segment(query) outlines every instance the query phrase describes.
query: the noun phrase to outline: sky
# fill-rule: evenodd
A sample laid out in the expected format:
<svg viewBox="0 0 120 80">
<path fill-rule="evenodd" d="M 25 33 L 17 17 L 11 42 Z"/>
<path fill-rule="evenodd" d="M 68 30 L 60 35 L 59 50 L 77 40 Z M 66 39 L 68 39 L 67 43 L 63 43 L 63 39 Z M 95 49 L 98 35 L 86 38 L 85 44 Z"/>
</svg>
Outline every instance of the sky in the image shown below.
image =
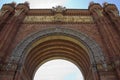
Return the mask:
<svg viewBox="0 0 120 80">
<path fill-rule="evenodd" d="M 78 67 L 74 64 L 73 63 L 66 60 L 58 59 L 54 59 L 56 60 L 52 60 L 45 63 L 41 66 L 40 67 L 37 71 L 35 75 L 34 80 L 84 80 L 81 72 L 79 68 L 78 70 Z"/>
<path fill-rule="evenodd" d="M 26 1 L 30 3 L 30 8 L 33 8 L 31 9 L 36 8 L 51 8 L 59 5 L 63 6 L 67 8 L 71 8 L 84 9 L 88 9 L 88 6 L 91 1 L 93 1 L 97 3 L 100 3 L 101 5 L 105 2 L 116 4 L 116 5 L 119 9 L 120 12 L 120 0 L 0 0 L 0 7 L 5 3 L 15 2 L 18 3 L 25 2 Z"/>
</svg>

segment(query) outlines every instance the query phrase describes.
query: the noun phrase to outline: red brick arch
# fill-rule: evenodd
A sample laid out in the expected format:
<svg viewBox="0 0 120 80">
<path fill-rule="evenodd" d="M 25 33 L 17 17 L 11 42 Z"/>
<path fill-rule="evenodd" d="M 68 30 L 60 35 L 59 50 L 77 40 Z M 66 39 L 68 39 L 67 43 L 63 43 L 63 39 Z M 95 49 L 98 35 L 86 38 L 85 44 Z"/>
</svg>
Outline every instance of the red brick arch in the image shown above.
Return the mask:
<svg viewBox="0 0 120 80">
<path fill-rule="evenodd" d="M 18 65 L 16 69 L 16 71 L 20 71 L 15 73 L 15 79 L 18 80 L 18 79 L 22 80 L 21 78 L 29 80 L 32 80 L 34 76 L 34 74 L 38 67 L 48 60 L 59 58 L 61 59 L 65 59 L 70 61 L 77 65 L 81 70 L 85 79 L 86 80 L 96 80 L 98 77 L 96 75 L 98 75 L 97 70 L 97 63 L 101 63 L 105 68 L 106 66 L 106 65 L 104 57 L 102 51 L 95 41 L 94 41 L 86 35 L 76 31 L 70 29 L 62 28 L 52 28 L 41 31 L 29 36 L 25 39 L 16 47 L 11 56 L 11 60 L 10 62 L 14 60 Z M 19 73 L 19 77 L 18 75 Z M 96 77 L 94 77 L 95 75 Z"/>
</svg>

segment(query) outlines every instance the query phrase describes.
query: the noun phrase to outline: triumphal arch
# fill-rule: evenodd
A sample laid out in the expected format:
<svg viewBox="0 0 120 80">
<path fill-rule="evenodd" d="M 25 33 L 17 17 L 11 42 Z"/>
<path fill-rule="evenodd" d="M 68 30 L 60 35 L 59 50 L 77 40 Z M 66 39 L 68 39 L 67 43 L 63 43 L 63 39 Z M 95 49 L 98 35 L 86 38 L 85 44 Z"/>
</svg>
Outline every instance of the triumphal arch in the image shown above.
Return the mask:
<svg viewBox="0 0 120 80">
<path fill-rule="evenodd" d="M 120 80 L 120 19 L 119 12 L 116 6 L 113 4 L 104 3 L 103 7 L 100 4 L 91 2 L 88 8 L 89 9 L 68 9 L 64 7 L 60 6 L 57 6 L 50 9 L 30 9 L 28 3 L 24 2 L 26 3 L 21 3 L 16 5 L 15 3 L 5 4 L 2 7 L 0 11 L 0 80 L 33 80 L 34 75 L 36 71 L 41 65 L 47 61 L 54 59 L 64 59 L 72 62 L 73 63 L 81 70 L 85 80 Z"/>
</svg>

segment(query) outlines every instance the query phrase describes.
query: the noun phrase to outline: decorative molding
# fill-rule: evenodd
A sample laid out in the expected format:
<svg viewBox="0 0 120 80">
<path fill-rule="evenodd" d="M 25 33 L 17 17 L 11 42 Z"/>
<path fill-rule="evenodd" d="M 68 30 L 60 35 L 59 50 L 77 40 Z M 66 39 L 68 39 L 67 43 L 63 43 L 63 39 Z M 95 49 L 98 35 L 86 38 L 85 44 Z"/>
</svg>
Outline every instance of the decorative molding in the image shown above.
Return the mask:
<svg viewBox="0 0 120 80">
<path fill-rule="evenodd" d="M 57 34 L 64 35 L 71 37 L 75 39 L 76 39 L 81 42 L 81 40 L 83 44 L 88 48 L 89 54 L 88 54 L 90 58 L 91 64 L 96 65 L 94 64 L 101 63 L 104 68 L 106 69 L 107 66 L 105 58 L 101 49 L 97 43 L 89 37 L 86 35 L 82 33 L 69 29 L 56 27 L 57 28 L 49 28 L 49 29 L 38 32 L 32 35 L 31 35 L 25 39 L 20 43 L 18 45 L 14 50 L 10 58 L 10 60 L 15 61 L 20 63 L 24 61 L 20 60 L 23 59 L 27 54 L 25 53 L 29 45 L 36 41 L 37 40 L 43 37 Z"/>
<path fill-rule="evenodd" d="M 66 8 L 61 6 L 55 6 L 57 7 L 53 7 L 52 10 L 53 11 L 59 13 L 60 13 L 66 10 Z"/>
<path fill-rule="evenodd" d="M 25 10 L 23 9 L 19 10 L 15 10 L 15 12 L 14 16 L 18 16 Z"/>
<path fill-rule="evenodd" d="M 89 23 L 93 23 L 93 19 L 92 16 L 64 16 L 61 14 L 57 14 L 53 16 L 26 16 L 23 22 L 26 23 L 30 23 L 34 22 L 32 23 L 36 22 L 40 23 L 41 22 L 54 22 L 58 21 L 63 22 L 71 22 L 75 23 L 76 22 Z"/>
<path fill-rule="evenodd" d="M 110 10 L 111 13 L 116 17 L 118 17 L 119 16 L 119 12 L 114 10 Z"/>
<path fill-rule="evenodd" d="M 17 64 L 13 63 L 3 63 L 5 64 L 0 64 L 0 70 L 3 71 L 15 71 L 16 67 L 17 69 Z"/>
<path fill-rule="evenodd" d="M 1 10 L 0 12 L 0 16 L 2 16 L 9 10 Z"/>
<path fill-rule="evenodd" d="M 102 11 L 103 13 L 103 10 L 95 9 L 94 10 L 100 18 L 101 16 L 102 18 L 103 14 Z"/>
</svg>

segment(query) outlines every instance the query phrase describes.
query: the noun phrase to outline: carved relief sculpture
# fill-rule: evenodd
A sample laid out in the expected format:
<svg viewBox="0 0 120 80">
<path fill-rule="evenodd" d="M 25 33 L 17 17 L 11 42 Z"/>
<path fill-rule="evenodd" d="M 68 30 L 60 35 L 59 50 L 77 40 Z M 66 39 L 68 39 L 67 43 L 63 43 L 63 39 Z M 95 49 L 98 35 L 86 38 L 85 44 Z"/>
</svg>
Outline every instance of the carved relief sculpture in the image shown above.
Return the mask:
<svg viewBox="0 0 120 80">
<path fill-rule="evenodd" d="M 111 13 L 116 17 L 118 17 L 119 16 L 119 12 L 114 10 L 110 10 Z"/>
<path fill-rule="evenodd" d="M 98 16 L 103 16 L 102 12 L 104 11 L 97 9 L 93 10 L 96 12 Z"/>
<path fill-rule="evenodd" d="M 20 9 L 22 10 L 15 10 L 15 12 L 14 16 L 16 16 L 20 15 L 23 11 L 25 9 Z"/>
<path fill-rule="evenodd" d="M 0 16 L 2 16 L 9 10 L 1 10 L 0 12 Z"/>
<path fill-rule="evenodd" d="M 66 10 L 66 8 L 61 6 L 56 6 L 58 7 L 53 7 L 52 11 L 60 13 Z"/>
</svg>

